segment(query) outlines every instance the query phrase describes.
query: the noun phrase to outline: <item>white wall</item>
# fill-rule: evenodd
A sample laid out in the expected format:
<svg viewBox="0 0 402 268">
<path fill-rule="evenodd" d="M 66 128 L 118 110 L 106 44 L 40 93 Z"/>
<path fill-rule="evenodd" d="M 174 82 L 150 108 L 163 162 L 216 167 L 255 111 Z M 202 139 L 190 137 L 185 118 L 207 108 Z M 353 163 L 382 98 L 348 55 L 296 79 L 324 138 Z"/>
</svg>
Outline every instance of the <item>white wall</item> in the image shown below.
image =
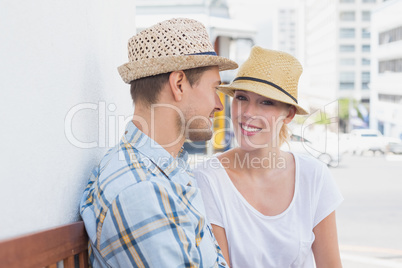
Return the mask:
<svg viewBox="0 0 402 268">
<path fill-rule="evenodd" d="M 0 138 L 0 239 L 6 238 L 72 222 L 79 219 L 78 208 L 81 195 L 93 166 L 97 163 L 108 147 L 113 145 L 118 137 L 116 123 L 132 115 L 133 110 L 128 85 L 121 80 L 116 68 L 127 61 L 127 41 L 135 32 L 135 1 L 131 0 L 108 1 L 104 0 L 66 1 L 40 0 L 42 1 L 2 0 L 0 4 L 0 108 L 1 127 Z M 120 123 L 120 128 L 124 128 L 124 124 Z"/>
</svg>

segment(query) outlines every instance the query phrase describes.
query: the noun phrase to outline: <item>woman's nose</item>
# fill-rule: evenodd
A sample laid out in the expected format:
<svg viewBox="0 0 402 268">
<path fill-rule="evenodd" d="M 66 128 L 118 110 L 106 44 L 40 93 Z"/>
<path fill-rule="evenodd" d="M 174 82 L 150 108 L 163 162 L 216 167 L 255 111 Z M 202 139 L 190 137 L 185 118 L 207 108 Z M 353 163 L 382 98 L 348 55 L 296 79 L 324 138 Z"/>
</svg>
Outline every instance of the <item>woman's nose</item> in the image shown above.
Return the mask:
<svg viewBox="0 0 402 268">
<path fill-rule="evenodd" d="M 254 105 L 250 104 L 251 103 L 246 103 L 246 104 L 241 106 L 242 111 L 241 112 L 242 116 L 244 116 L 246 118 L 250 118 L 254 116 L 255 109 Z"/>
</svg>

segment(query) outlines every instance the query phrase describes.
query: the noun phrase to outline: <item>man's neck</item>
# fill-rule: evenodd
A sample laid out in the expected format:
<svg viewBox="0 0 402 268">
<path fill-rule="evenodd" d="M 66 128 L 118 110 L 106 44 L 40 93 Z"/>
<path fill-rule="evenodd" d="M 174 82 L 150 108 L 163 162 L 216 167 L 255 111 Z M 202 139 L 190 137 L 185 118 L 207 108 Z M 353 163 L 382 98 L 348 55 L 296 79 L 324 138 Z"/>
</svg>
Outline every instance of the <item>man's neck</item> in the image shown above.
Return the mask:
<svg viewBox="0 0 402 268">
<path fill-rule="evenodd" d="M 136 127 L 149 137 L 159 144 L 170 154 L 175 158 L 176 158 L 185 141 L 185 135 L 184 131 L 179 131 L 179 126 L 177 120 L 177 111 L 169 106 L 149 107 L 141 107 L 136 105 L 134 115 L 132 120 Z"/>
</svg>

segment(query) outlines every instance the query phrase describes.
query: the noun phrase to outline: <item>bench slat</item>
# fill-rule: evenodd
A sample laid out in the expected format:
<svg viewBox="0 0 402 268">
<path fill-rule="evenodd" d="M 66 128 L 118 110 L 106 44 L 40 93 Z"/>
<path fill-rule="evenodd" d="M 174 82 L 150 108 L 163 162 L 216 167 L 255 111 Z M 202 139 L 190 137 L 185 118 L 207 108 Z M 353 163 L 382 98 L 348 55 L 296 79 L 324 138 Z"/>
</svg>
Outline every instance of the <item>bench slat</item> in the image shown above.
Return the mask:
<svg viewBox="0 0 402 268">
<path fill-rule="evenodd" d="M 88 265 L 88 251 L 84 251 L 86 252 L 81 252 L 79 255 L 79 267 L 87 267 Z"/>
<path fill-rule="evenodd" d="M 14 268 L 30 268 L 45 267 L 53 264 L 72 256 L 73 260 L 73 268 L 74 266 L 74 255 L 83 252 L 87 255 L 88 243 L 88 238 L 85 230 L 84 223 L 81 221 L 52 229 L 0 242 L 0 267 Z M 82 266 L 87 268 L 87 265 Z"/>
<path fill-rule="evenodd" d="M 64 264 L 64 268 L 75 268 L 75 260 L 74 256 L 69 256 L 68 258 L 64 259 L 63 264 Z"/>
</svg>

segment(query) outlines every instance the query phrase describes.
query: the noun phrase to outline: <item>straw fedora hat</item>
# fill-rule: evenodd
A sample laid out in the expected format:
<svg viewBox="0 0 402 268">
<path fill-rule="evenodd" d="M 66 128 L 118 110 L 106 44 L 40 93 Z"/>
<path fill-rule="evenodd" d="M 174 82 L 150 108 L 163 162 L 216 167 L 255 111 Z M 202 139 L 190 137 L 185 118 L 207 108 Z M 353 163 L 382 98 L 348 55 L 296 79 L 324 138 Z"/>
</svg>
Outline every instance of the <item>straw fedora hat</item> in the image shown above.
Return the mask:
<svg viewBox="0 0 402 268">
<path fill-rule="evenodd" d="M 128 54 L 129 62 L 119 67 L 118 70 L 124 82 L 129 83 L 134 80 L 141 78 L 174 71 L 210 66 L 218 66 L 220 71 L 235 69 L 239 66 L 234 61 L 218 56 L 214 50 L 204 25 L 195 20 L 184 18 L 176 18 L 161 22 L 140 32 L 128 41 Z"/>
<path fill-rule="evenodd" d="M 235 78 L 231 84 L 227 85 L 220 85 L 219 90 L 228 95 L 234 97 L 234 90 L 241 90 L 253 92 L 271 99 L 286 103 L 295 106 L 297 114 L 305 115 L 309 113 L 298 104 L 298 81 L 303 69 L 299 61 L 294 57 L 288 53 L 266 49 L 256 46 L 254 46 L 248 59 L 241 65 Z"/>
</svg>

